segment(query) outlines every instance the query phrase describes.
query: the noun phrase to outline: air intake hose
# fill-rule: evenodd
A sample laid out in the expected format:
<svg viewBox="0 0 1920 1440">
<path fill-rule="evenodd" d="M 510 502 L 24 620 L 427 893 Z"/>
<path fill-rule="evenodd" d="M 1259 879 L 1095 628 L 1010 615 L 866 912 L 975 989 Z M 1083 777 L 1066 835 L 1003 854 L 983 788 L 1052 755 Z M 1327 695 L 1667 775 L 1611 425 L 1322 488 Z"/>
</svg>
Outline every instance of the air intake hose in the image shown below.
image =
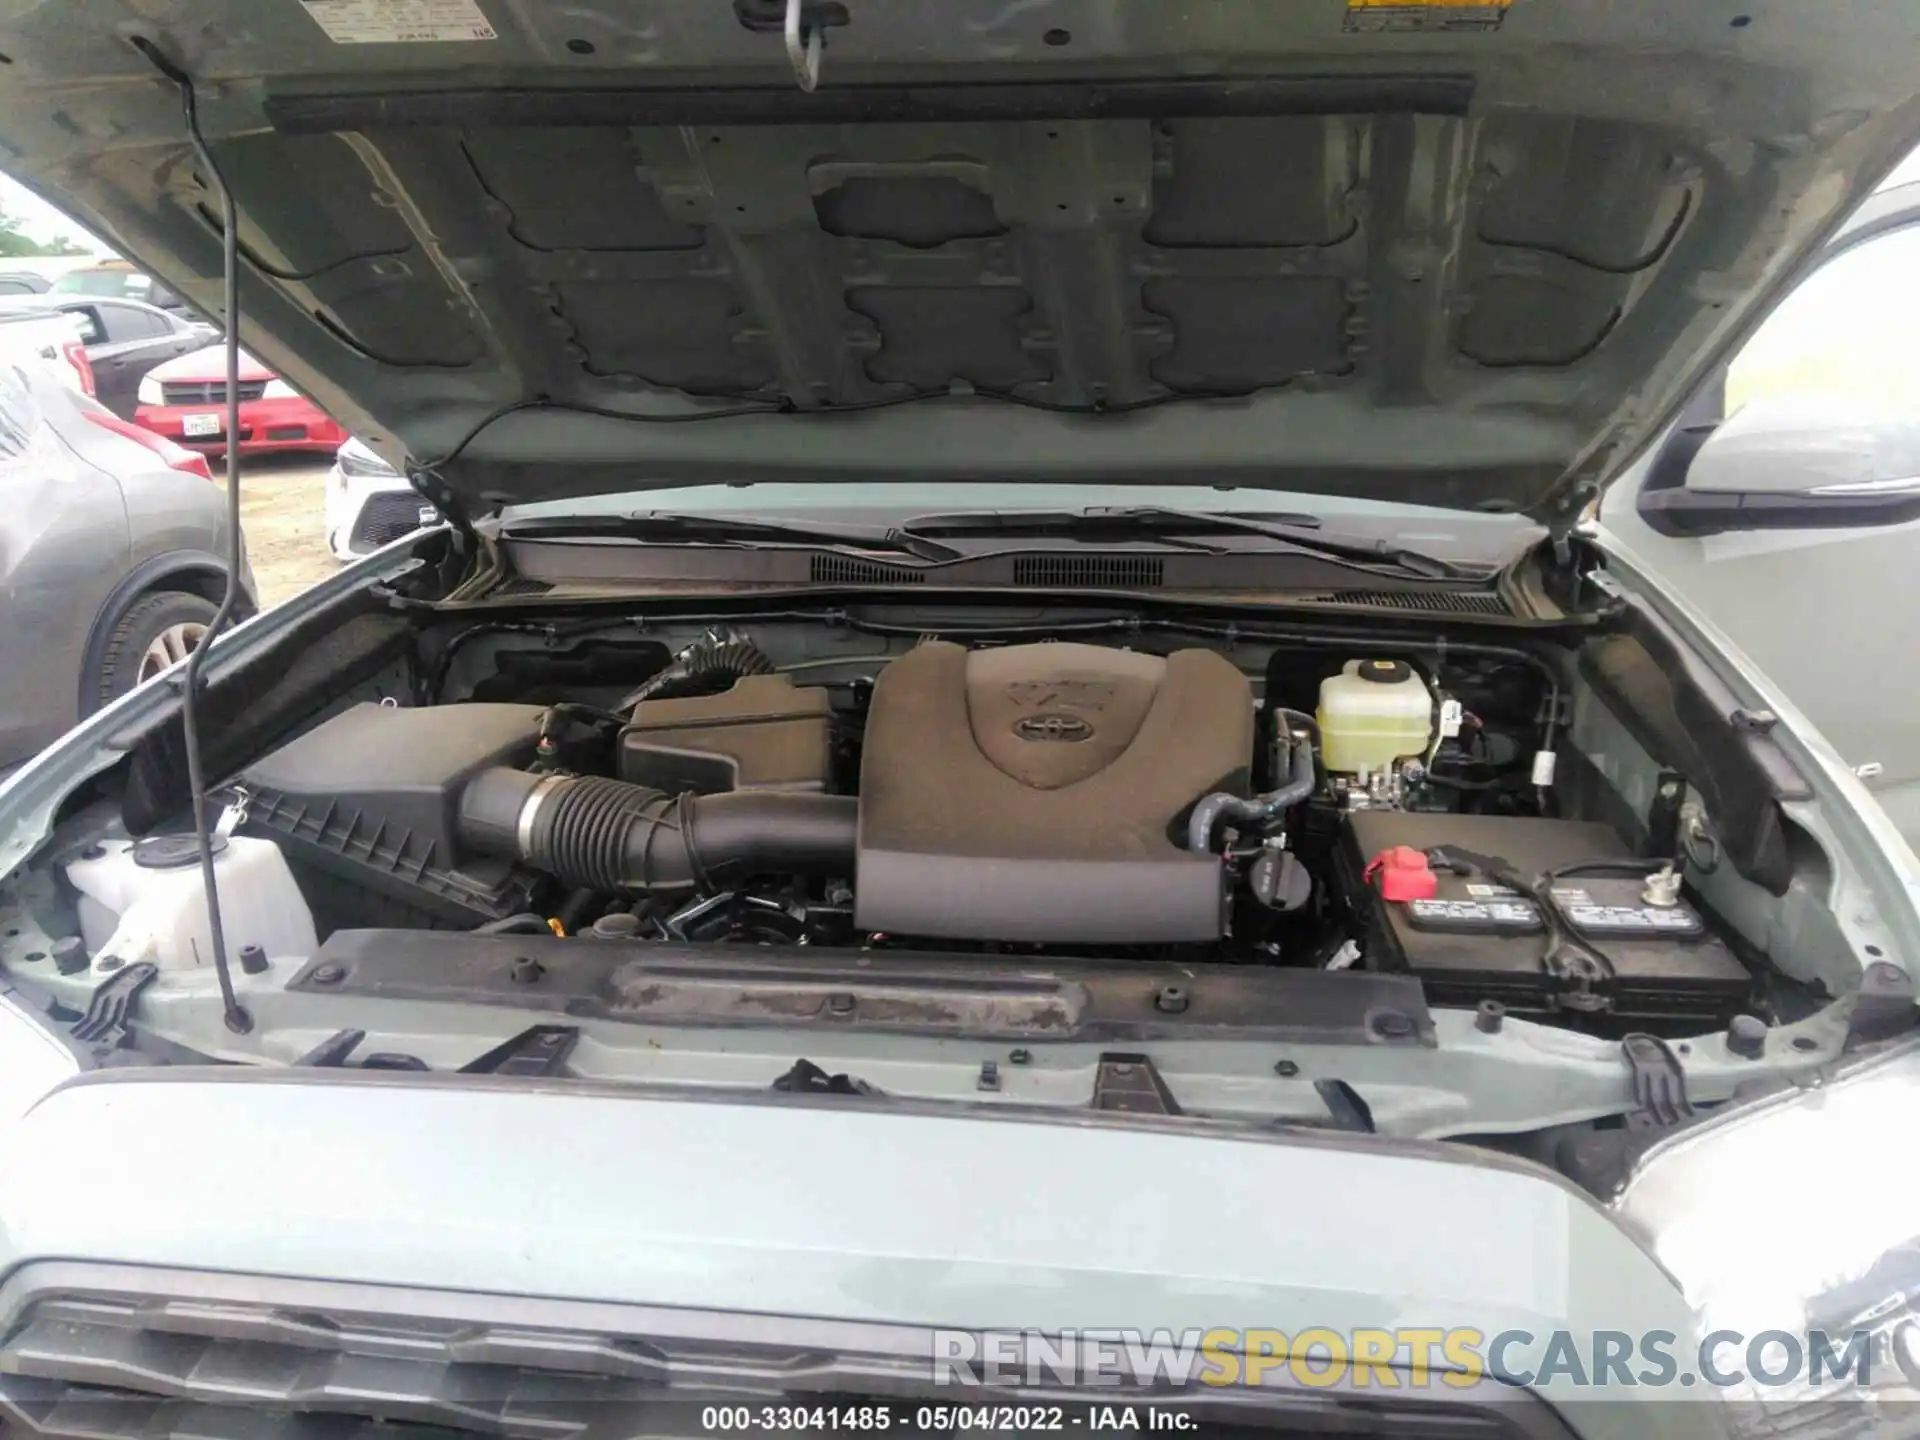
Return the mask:
<svg viewBox="0 0 1920 1440">
<path fill-rule="evenodd" d="M 566 885 L 599 890 L 721 889 L 740 879 L 761 874 L 851 876 L 855 865 L 857 801 L 853 797 L 749 791 L 703 796 L 675 795 L 608 778 L 544 775 L 495 766 L 470 779 L 459 802 L 458 832 L 465 843 L 481 853 L 514 857 L 555 876 Z"/>
<path fill-rule="evenodd" d="M 774 662 L 749 639 L 731 630 L 715 631 L 683 648 L 667 666 L 621 700 L 615 708 L 623 712 L 646 700 L 689 697 L 723 693 L 742 677 L 774 673 Z"/>
</svg>

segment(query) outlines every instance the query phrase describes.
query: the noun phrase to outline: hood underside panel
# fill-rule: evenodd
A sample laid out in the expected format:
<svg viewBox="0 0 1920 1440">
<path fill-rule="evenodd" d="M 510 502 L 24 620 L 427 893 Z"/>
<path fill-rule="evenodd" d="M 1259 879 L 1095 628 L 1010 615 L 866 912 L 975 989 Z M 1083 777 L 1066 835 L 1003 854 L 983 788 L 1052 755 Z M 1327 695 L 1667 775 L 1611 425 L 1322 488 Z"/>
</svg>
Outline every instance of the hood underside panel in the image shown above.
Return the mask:
<svg viewBox="0 0 1920 1440">
<path fill-rule="evenodd" d="M 491 262 L 547 312 L 555 381 L 675 390 L 704 398 L 788 398 L 801 405 L 851 405 L 960 383 L 1066 406 L 1294 386 L 1321 390 L 1393 380 L 1366 363 L 1380 309 L 1369 292 L 1381 239 L 1399 224 L 1367 203 L 1364 184 L 1404 195 L 1415 160 L 1456 159 L 1470 122 L 1460 116 L 1342 115 L 833 127 L 490 128 L 386 138 L 384 156 L 439 168 L 495 217 Z M 1458 316 L 1423 316 L 1444 359 L 1486 370 L 1566 370 L 1593 353 L 1633 312 L 1673 252 L 1693 201 L 1689 175 L 1654 138 L 1617 123 L 1510 118 L 1482 135 L 1506 160 L 1473 211 L 1447 217 L 1446 247 L 1476 303 Z M 250 244 L 325 289 L 340 337 L 367 358 L 402 369 L 468 367 L 487 355 L 486 323 L 462 310 L 459 276 L 434 273 L 400 214 L 368 207 L 360 157 L 347 137 L 261 135 L 227 147 L 245 215 L 267 214 L 286 171 L 331 176 L 287 244 Z M 394 305 L 374 274 L 402 256 L 419 277 Z"/>
<path fill-rule="evenodd" d="M 494 408 L 535 398 L 652 414 L 779 404 L 801 412 L 657 425 L 528 409 L 492 424 L 442 476 L 464 508 L 677 481 L 771 478 L 1197 480 L 1561 513 L 1684 397 L 1686 381 L 1898 153 L 1911 133 L 1920 24 L 1907 6 L 1860 0 L 1735 17 L 1716 6 L 1540 0 L 1474 8 L 1493 28 L 1356 26 L 1379 6 L 1073 3 L 834 7 L 822 89 L 803 95 L 757 4 L 649 7 L 599 0 L 557 8 L 481 0 L 495 39 L 458 43 L 335 44 L 296 2 L 16 4 L 1 29 L 0 132 L 24 175 L 210 310 L 218 307 L 218 203 L 184 141 L 175 93 L 124 39 L 131 25 L 205 85 L 201 107 L 242 216 L 244 333 L 260 354 L 392 457 L 437 460 Z"/>
</svg>

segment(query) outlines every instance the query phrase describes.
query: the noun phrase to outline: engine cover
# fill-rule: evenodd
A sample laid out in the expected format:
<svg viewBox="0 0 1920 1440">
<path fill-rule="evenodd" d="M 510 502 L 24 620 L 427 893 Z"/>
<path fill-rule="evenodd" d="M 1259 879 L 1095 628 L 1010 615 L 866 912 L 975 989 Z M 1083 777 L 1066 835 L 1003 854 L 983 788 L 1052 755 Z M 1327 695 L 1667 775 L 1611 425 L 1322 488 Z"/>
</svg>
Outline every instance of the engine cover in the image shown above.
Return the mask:
<svg viewBox="0 0 1920 1440">
<path fill-rule="evenodd" d="M 1043 644 L 976 650 L 938 641 L 919 646 L 885 668 L 875 686 L 865 735 L 860 792 L 855 922 L 863 929 L 921 936 L 1065 943 L 1155 943 L 1213 941 L 1225 930 L 1226 892 L 1220 859 L 1182 848 L 1183 816 L 1200 797 L 1217 789 L 1246 794 L 1254 741 L 1252 689 L 1236 667 L 1210 650 L 1185 650 L 1163 657 L 1083 644 Z"/>
</svg>

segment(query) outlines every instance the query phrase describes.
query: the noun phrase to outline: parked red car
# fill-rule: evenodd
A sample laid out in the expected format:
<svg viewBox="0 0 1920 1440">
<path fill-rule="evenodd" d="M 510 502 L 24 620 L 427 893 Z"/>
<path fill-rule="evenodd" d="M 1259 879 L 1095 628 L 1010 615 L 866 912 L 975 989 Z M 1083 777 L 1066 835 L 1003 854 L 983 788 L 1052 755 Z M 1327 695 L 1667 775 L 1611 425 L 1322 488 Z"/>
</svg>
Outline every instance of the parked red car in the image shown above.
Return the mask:
<svg viewBox="0 0 1920 1440">
<path fill-rule="evenodd" d="M 135 421 L 144 427 L 188 447 L 208 453 L 225 453 L 225 356 L 222 346 L 215 344 L 155 366 L 140 383 Z M 240 355 L 239 449 L 243 455 L 300 450 L 336 450 L 346 439 L 348 433 L 310 401 L 244 351 Z"/>
</svg>

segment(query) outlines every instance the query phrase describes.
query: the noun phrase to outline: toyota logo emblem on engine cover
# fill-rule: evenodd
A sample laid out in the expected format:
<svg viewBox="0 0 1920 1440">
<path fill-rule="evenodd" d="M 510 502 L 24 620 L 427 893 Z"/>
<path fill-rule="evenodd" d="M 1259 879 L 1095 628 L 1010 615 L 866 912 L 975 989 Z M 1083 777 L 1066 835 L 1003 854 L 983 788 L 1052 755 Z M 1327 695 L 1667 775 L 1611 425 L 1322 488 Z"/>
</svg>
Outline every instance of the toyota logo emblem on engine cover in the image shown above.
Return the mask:
<svg viewBox="0 0 1920 1440">
<path fill-rule="evenodd" d="M 1088 721 L 1074 715 L 1059 713 L 1044 713 L 1019 718 L 1013 726 L 1014 733 L 1024 740 L 1051 742 L 1078 742 L 1090 738 L 1095 731 Z"/>
</svg>

